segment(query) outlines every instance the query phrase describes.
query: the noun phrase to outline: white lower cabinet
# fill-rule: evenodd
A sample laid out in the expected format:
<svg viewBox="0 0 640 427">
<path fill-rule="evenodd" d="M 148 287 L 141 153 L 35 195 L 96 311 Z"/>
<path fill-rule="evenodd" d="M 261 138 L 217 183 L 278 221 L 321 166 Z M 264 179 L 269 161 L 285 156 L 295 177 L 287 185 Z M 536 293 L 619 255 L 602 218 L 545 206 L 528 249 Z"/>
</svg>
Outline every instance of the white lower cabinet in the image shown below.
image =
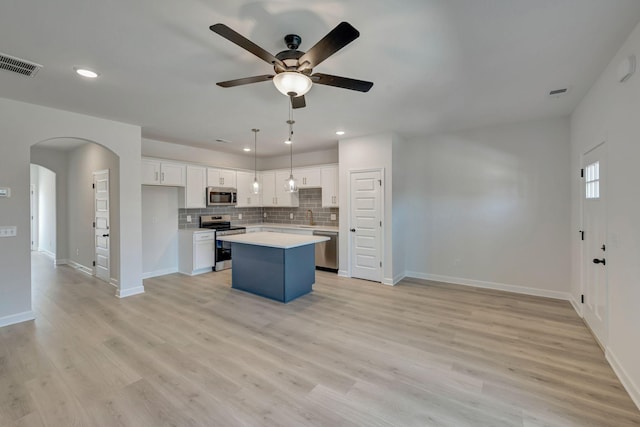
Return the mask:
<svg viewBox="0 0 640 427">
<path fill-rule="evenodd" d="M 194 275 L 211 272 L 215 264 L 215 232 L 211 231 L 191 230 L 179 230 L 179 272 L 188 275 Z"/>
</svg>

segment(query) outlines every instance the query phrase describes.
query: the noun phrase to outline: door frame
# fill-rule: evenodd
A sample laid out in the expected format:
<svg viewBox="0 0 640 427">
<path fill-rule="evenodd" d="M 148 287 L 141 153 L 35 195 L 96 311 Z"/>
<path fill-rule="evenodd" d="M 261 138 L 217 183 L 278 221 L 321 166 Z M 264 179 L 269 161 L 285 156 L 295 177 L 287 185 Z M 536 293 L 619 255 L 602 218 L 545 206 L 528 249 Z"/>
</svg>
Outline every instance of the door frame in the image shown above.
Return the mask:
<svg viewBox="0 0 640 427">
<path fill-rule="evenodd" d="M 39 227 L 38 206 L 38 195 L 37 186 L 34 184 L 30 184 L 30 224 L 31 230 L 30 247 L 31 251 L 38 251 L 39 245 L 39 239 L 38 232 Z"/>
<path fill-rule="evenodd" d="M 374 168 L 352 169 L 348 169 L 347 202 L 347 230 L 349 238 L 347 240 L 347 267 L 348 276 L 352 278 L 352 263 L 353 241 L 350 230 L 352 228 L 351 193 L 351 181 L 353 173 L 379 172 L 382 182 L 379 200 L 379 204 L 378 208 L 380 213 L 380 219 L 382 222 L 380 241 L 379 253 L 382 264 L 380 279 L 380 284 L 384 280 L 386 268 L 386 259 L 384 255 L 386 222 L 385 217 L 385 193 L 386 179 L 384 166 L 380 168 Z"/>
<path fill-rule="evenodd" d="M 609 292 L 608 271 L 605 271 L 606 291 L 606 303 L 605 307 L 606 311 L 606 342 L 602 342 L 600 337 L 595 334 L 585 318 L 585 307 L 584 298 L 585 300 L 587 274 L 586 271 L 589 261 L 587 256 L 588 252 L 585 244 L 586 240 L 582 239 L 580 247 L 580 262 L 579 264 L 580 290 L 582 302 L 579 306 L 578 314 L 580 315 L 588 329 L 600 347 L 605 351 L 608 342 L 609 330 L 610 303 Z M 586 177 L 581 177 L 580 182 L 580 202 L 579 207 L 580 231 L 585 233 L 585 221 L 584 217 L 585 213 L 586 186 L 585 183 Z M 607 154 L 607 141 L 604 137 L 601 141 L 580 153 L 580 167 L 584 172 L 585 166 L 585 157 L 592 152 L 604 145 L 605 163 L 608 157 Z M 608 239 L 608 226 L 607 217 L 608 205 L 605 197 L 605 204 L 604 208 L 605 216 L 604 221 L 606 238 Z M 607 186 L 608 180 L 605 167 L 605 195 L 608 196 Z M 608 254 L 604 255 L 609 258 Z M 606 245 L 610 248 L 610 244 Z"/>
</svg>

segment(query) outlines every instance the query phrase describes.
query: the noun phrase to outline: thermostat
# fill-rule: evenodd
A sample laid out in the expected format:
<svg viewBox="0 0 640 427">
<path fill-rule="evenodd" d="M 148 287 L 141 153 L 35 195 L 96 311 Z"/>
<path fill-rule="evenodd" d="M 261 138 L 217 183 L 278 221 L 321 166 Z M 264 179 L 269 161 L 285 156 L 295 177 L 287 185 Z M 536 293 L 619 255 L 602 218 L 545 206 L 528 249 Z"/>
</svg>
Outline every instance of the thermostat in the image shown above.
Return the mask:
<svg viewBox="0 0 640 427">
<path fill-rule="evenodd" d="M 7 198 L 11 196 L 11 189 L 9 188 L 0 188 L 0 198 Z"/>
</svg>

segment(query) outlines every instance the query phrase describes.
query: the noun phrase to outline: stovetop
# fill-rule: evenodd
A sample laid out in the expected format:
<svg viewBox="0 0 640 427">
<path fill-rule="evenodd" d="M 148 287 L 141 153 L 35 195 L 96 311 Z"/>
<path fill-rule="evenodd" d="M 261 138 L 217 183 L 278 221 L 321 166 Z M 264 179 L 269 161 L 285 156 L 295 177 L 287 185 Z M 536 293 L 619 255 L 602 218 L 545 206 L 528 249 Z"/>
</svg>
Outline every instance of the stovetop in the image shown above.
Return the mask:
<svg viewBox="0 0 640 427">
<path fill-rule="evenodd" d="M 230 220 L 231 219 L 230 215 L 204 215 L 200 217 L 200 228 L 211 229 L 219 231 L 241 230 L 245 230 L 247 227 L 236 226 L 232 226 Z"/>
</svg>

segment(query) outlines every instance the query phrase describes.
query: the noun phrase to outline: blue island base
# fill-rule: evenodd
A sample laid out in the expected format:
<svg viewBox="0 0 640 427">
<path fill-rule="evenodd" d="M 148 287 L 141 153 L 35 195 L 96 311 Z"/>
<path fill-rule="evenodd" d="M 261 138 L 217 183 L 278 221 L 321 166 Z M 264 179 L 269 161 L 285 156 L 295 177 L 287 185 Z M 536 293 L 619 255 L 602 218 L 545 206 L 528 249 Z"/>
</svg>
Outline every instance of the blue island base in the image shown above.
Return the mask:
<svg viewBox="0 0 640 427">
<path fill-rule="evenodd" d="M 286 249 L 232 242 L 233 261 L 232 272 L 232 288 L 252 293 L 264 297 L 286 303 L 312 291 L 312 286 L 315 282 L 315 244 L 310 244 Z"/>
</svg>

